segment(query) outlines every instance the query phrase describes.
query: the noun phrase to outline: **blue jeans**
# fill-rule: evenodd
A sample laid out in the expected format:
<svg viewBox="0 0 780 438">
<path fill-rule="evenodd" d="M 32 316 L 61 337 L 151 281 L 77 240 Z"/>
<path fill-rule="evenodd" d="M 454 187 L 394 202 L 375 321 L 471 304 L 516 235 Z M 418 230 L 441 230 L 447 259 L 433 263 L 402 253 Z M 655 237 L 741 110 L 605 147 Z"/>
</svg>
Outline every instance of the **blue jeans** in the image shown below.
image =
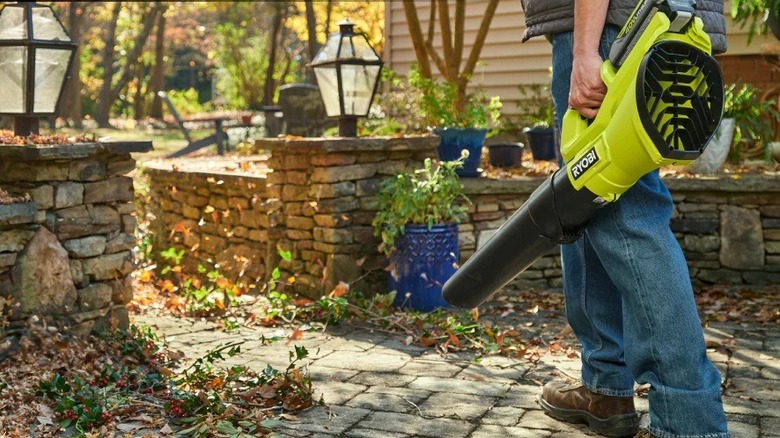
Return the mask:
<svg viewBox="0 0 780 438">
<path fill-rule="evenodd" d="M 644 176 L 615 203 L 604 207 L 588 225 L 582 238 L 575 243 L 562 246 L 563 283 L 568 321 L 582 345 L 582 382 L 590 391 L 611 396 L 634 396 L 633 382 L 649 383 L 650 432 L 659 437 L 729 437 L 720 394 L 721 375 L 708 359 L 685 258 L 669 226 L 673 203 L 669 192 L 660 179 L 657 170 Z M 573 34 L 569 32 L 553 35 L 552 90 L 559 126 L 568 103 L 572 65 Z M 600 50 L 604 59 L 619 29 L 608 25 L 603 33 Z"/>
</svg>

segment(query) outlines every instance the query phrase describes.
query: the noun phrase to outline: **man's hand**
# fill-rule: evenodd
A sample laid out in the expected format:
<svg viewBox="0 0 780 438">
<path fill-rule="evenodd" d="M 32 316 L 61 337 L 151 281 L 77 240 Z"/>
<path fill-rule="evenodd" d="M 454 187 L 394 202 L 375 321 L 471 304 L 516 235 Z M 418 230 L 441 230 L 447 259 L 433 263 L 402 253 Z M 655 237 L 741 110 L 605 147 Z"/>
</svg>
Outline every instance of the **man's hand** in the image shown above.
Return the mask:
<svg viewBox="0 0 780 438">
<path fill-rule="evenodd" d="M 609 0 L 575 0 L 575 13 L 573 61 L 569 98 L 569 106 L 575 109 L 582 115 L 591 119 L 595 117 L 607 90 L 600 76 L 600 68 L 602 61 L 598 51 L 609 5 Z"/>
<path fill-rule="evenodd" d="M 607 90 L 606 86 L 600 76 L 600 68 L 602 64 L 602 59 L 598 53 L 574 55 L 570 91 L 569 98 L 569 106 L 577 111 L 582 115 L 590 119 L 595 117 Z"/>
</svg>

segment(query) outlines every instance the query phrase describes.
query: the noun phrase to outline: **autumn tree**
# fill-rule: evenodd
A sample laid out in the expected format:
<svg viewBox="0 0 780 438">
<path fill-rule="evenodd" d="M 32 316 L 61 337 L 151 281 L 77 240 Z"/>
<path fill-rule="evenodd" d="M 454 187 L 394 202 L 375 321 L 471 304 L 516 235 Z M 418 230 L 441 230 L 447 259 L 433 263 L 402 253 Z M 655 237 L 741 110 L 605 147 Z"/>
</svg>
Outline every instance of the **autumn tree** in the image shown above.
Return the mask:
<svg viewBox="0 0 780 438">
<path fill-rule="evenodd" d="M 482 18 L 481 23 L 470 52 L 464 64 L 464 47 L 466 0 L 455 1 L 454 26 L 451 20 L 450 7 L 448 0 L 430 0 L 430 14 L 428 22 L 427 36 L 423 34 L 415 2 L 403 2 L 407 22 L 412 40 L 418 67 L 422 76 L 429 79 L 433 78 L 431 63 L 435 65 L 444 80 L 455 85 L 457 92 L 457 110 L 462 111 L 466 105 L 467 88 L 481 54 L 482 49 L 498 4 L 500 0 L 489 0 Z M 441 38 L 441 53 L 434 47 L 434 38 L 437 22 Z"/>
<path fill-rule="evenodd" d="M 157 93 L 163 91 L 165 83 L 165 43 L 166 13 L 172 9 L 167 5 L 164 10 L 159 14 L 155 36 L 155 47 L 154 66 L 152 71 L 149 85 L 149 89 L 152 94 L 152 101 L 150 115 L 153 118 L 162 119 L 163 115 L 162 104 L 162 100 Z"/>
<path fill-rule="evenodd" d="M 133 14 L 140 17 L 137 23 L 135 36 L 131 38 L 131 47 L 119 58 L 115 57 L 116 49 L 117 26 L 122 8 L 122 2 L 116 2 L 113 7 L 112 18 L 108 25 L 106 43 L 103 55 L 103 82 L 99 94 L 95 119 L 101 127 L 109 127 L 109 120 L 111 107 L 119 95 L 138 74 L 137 70 L 141 64 L 141 57 L 146 43 L 158 16 L 163 10 L 161 2 L 157 1 L 150 4 L 131 3 L 131 7 L 138 7 L 143 9 Z"/>
<path fill-rule="evenodd" d="M 67 120 L 71 120 L 76 128 L 82 128 L 82 104 L 81 100 L 82 84 L 80 76 L 82 40 L 82 29 L 85 25 L 85 19 L 87 10 L 90 6 L 88 2 L 70 2 L 64 7 L 68 31 L 72 40 L 77 46 L 73 61 L 70 67 L 69 77 L 66 81 L 60 105 L 60 116 Z"/>
</svg>

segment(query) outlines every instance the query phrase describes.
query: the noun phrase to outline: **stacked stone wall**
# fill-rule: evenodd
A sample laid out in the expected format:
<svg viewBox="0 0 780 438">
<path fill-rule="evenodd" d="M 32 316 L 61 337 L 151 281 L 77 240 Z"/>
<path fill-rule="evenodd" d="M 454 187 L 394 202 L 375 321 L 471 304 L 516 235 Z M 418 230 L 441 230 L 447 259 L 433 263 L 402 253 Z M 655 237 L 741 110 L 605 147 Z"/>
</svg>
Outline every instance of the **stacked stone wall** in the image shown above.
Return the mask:
<svg viewBox="0 0 780 438">
<path fill-rule="evenodd" d="M 161 223 L 157 236 L 163 240 L 158 249 L 171 243 L 187 249 L 193 265 L 240 247 L 240 254 L 253 254 L 254 281 L 268 280 L 268 273 L 277 266 L 282 272 L 280 288 L 289 287 L 312 298 L 328 292 L 339 282 L 367 281 L 374 290 L 384 289 L 386 258 L 377 251 L 378 242 L 371 224 L 376 212 L 375 194 L 381 181 L 397 171 L 420 167 L 424 158 L 435 156 L 436 139 L 424 138 L 414 139 L 288 139 L 260 140 L 258 147 L 271 152 L 268 175 L 235 175 L 189 171 L 177 160 L 177 172 L 170 165 L 148 170 L 155 202 L 159 203 Z M 763 284 L 780 283 L 780 175 L 743 175 L 739 178 L 724 176 L 664 179 L 676 202 L 670 226 L 687 256 L 692 280 L 710 283 Z M 469 259 L 523 203 L 545 178 L 531 177 L 509 180 L 463 179 L 466 193 L 472 201 L 458 230 L 462 262 Z M 516 287 L 557 288 L 562 287 L 561 258 L 557 249 L 538 260 L 514 282 Z M 291 252 L 291 260 L 280 260 L 278 249 Z M 172 231 L 187 229 L 190 237 Z"/>
<path fill-rule="evenodd" d="M 282 204 L 270 196 L 265 175 L 221 172 L 205 172 L 188 169 L 185 161 L 180 161 L 175 171 L 171 164 L 149 163 L 144 170 L 150 181 L 150 193 L 154 246 L 158 250 L 164 250 L 170 247 L 185 251 L 183 266 L 189 273 L 197 273 L 199 264 L 209 271 L 216 269 L 233 281 L 251 284 L 261 283 L 266 277 L 266 267 L 274 257 L 273 252 L 284 218 L 280 214 Z M 192 160 L 191 164 L 201 164 L 196 160 Z M 247 157 L 245 162 L 250 162 L 253 157 Z"/>
<path fill-rule="evenodd" d="M 132 298 L 132 288 L 128 277 L 133 267 L 134 230 L 136 225 L 133 179 L 125 175 L 136 167 L 130 152 L 150 150 L 151 142 L 139 144 L 117 145 L 83 144 L 39 147 L 25 146 L 0 146 L 0 188 L 13 195 L 29 195 L 31 202 L 0 205 L 0 296 L 11 297 L 14 303 L 12 319 L 21 319 L 33 314 L 59 317 L 78 333 L 86 334 L 98 327 L 128 328 L 128 318 L 126 305 Z"/>
<path fill-rule="evenodd" d="M 221 266 L 237 280 L 233 251 L 251 260 L 252 275 L 241 280 L 256 284 L 269 279 L 268 274 L 277 266 L 281 273 L 277 289 L 291 288 L 296 292 L 313 297 L 328 292 L 340 282 L 384 282 L 385 258 L 376 251 L 379 243 L 371 223 L 376 211 L 375 197 L 380 181 L 398 171 L 415 169 L 426 157 L 433 157 L 438 140 L 434 137 L 339 140 L 326 139 L 260 140 L 257 148 L 271 153 L 267 166 L 273 171 L 266 174 L 232 174 L 224 172 L 202 172 L 180 160 L 176 161 L 176 172 L 170 162 L 149 163 L 146 169 L 152 193 L 153 211 L 156 218 L 154 229 L 158 249 L 173 246 L 187 250 L 187 268 L 193 273 L 196 265 L 221 259 Z M 290 252 L 291 260 L 283 260 L 278 251 Z"/>
<path fill-rule="evenodd" d="M 672 193 L 675 205 L 670 225 L 686 257 L 692 280 L 704 283 L 724 283 L 754 285 L 780 284 L 780 175 L 742 175 L 737 178 L 724 175 L 691 178 L 665 178 L 664 182 Z M 466 191 L 472 202 L 467 220 L 460 227 L 461 259 L 465 260 L 491 237 L 501 225 L 544 179 L 527 178 L 516 180 L 501 181 L 482 179 L 464 180 Z M 560 257 L 558 249 L 544 256 L 517 278 L 516 287 L 547 287 L 560 288 L 562 284 Z"/>
</svg>

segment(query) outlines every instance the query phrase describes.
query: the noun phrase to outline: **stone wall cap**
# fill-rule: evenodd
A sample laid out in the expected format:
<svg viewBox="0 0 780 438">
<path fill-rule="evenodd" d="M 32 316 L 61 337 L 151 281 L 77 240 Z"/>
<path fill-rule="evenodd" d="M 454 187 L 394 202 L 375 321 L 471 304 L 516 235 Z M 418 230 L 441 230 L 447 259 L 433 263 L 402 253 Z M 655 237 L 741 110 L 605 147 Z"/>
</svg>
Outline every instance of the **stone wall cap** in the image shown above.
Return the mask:
<svg viewBox="0 0 780 438">
<path fill-rule="evenodd" d="M 117 154 L 124 154 L 140 152 L 147 152 L 153 149 L 152 141 L 119 141 L 115 142 L 104 142 L 86 143 L 43 145 L 0 145 L 0 159 L 13 159 L 26 161 L 45 160 L 77 159 L 90 157 L 98 154 L 102 152 L 109 152 Z"/>
<path fill-rule="evenodd" d="M 256 140 L 255 146 L 257 150 L 283 151 L 294 152 L 303 152 L 319 151 L 327 153 L 336 152 L 359 152 L 388 150 L 392 151 L 403 150 L 427 150 L 437 147 L 440 141 L 440 137 L 433 135 L 419 135 L 415 136 L 394 136 L 347 138 L 342 137 L 334 138 L 283 137 L 275 138 L 265 138 Z"/>
<path fill-rule="evenodd" d="M 662 177 L 662 180 L 670 191 L 701 192 L 780 192 L 780 173 L 775 172 L 760 174 L 734 174 L 700 175 L 688 178 L 670 177 Z M 549 177 L 543 176 L 530 176 L 504 180 L 486 178 L 461 178 L 465 195 L 499 194 L 514 193 L 530 193 Z"/>
<path fill-rule="evenodd" d="M 263 163 L 268 159 L 268 155 L 231 156 L 190 157 L 169 159 L 163 158 L 143 162 L 143 167 L 146 171 L 153 172 L 174 173 L 178 172 L 205 177 L 213 176 L 220 177 L 245 177 L 266 179 L 266 174 L 272 171 Z M 246 169 L 243 164 L 256 162 L 263 164 Z"/>
</svg>

